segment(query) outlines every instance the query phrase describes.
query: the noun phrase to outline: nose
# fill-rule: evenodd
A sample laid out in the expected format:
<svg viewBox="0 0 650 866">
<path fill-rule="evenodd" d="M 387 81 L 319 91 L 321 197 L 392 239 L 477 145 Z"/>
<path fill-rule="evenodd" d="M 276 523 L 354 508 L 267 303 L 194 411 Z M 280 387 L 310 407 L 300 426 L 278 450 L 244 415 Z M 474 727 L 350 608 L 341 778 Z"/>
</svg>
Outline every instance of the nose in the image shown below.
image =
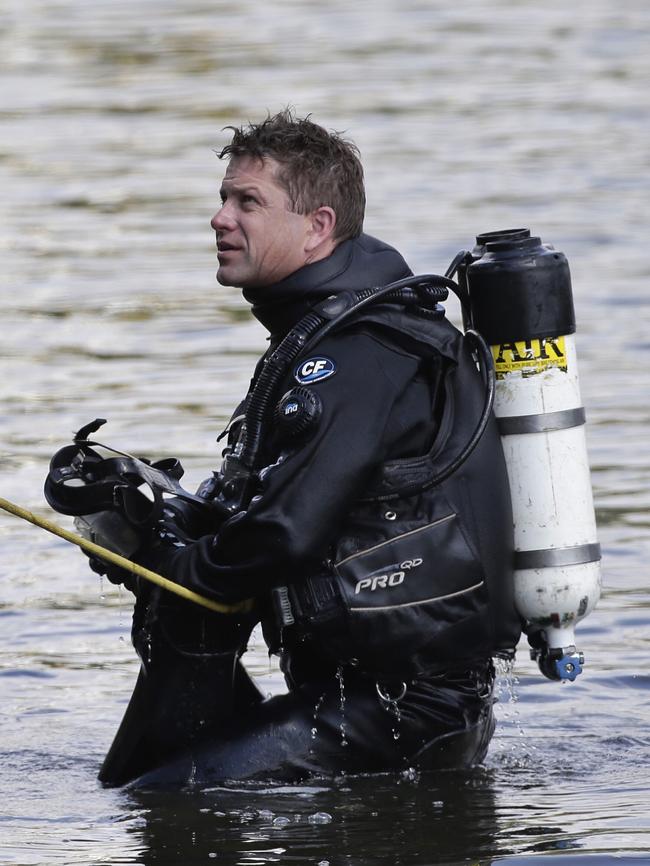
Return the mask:
<svg viewBox="0 0 650 866">
<path fill-rule="evenodd" d="M 226 202 L 224 202 L 220 209 L 215 213 L 210 222 L 212 229 L 216 232 L 224 231 L 233 227 L 233 220 Z"/>
</svg>

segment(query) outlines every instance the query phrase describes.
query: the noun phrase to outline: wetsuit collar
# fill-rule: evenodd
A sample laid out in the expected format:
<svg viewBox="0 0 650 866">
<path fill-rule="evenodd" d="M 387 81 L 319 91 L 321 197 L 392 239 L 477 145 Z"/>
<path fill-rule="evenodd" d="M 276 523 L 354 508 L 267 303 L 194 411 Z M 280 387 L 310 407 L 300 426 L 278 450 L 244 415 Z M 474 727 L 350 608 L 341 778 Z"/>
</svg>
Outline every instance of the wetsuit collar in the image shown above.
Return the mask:
<svg viewBox="0 0 650 866">
<path fill-rule="evenodd" d="M 381 286 L 410 275 L 411 271 L 402 256 L 391 246 L 367 234 L 362 234 L 358 237 L 341 242 L 329 257 L 305 266 L 276 284 L 244 291 L 244 296 L 252 305 L 252 313 L 270 331 L 272 344 L 283 336 L 318 302 L 331 295 L 348 290 L 356 291 L 375 286 Z"/>
<path fill-rule="evenodd" d="M 351 262 L 353 251 L 353 240 L 346 240 L 338 245 L 328 257 L 305 266 L 278 283 L 263 287 L 244 289 L 242 294 L 252 307 L 252 313 L 270 333 L 272 337 L 284 334 L 311 309 L 314 304 L 334 293 L 343 290 L 343 286 L 336 288 L 336 278 L 345 272 Z"/>
</svg>

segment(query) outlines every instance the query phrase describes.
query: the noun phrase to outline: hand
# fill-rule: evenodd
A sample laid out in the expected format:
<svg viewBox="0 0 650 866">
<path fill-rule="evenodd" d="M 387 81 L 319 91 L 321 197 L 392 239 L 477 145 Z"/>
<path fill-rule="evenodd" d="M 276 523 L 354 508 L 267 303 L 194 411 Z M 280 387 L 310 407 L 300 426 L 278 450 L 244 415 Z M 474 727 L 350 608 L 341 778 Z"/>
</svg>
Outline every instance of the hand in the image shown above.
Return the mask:
<svg viewBox="0 0 650 866">
<path fill-rule="evenodd" d="M 86 554 L 89 560 L 88 564 L 92 571 L 102 576 L 106 576 L 109 581 L 116 585 L 124 585 L 126 589 L 138 595 L 139 581 L 137 575 L 92 555 Z"/>
<path fill-rule="evenodd" d="M 114 553 L 117 553 L 131 560 L 141 548 L 142 541 L 136 530 L 118 512 L 104 511 L 94 514 L 75 517 L 74 524 L 77 531 L 82 537 Z M 94 554 L 86 554 L 89 558 L 90 569 L 101 575 L 105 575 L 113 584 L 124 584 L 127 588 L 135 593 L 137 586 L 137 579 L 135 575 L 102 559 Z"/>
</svg>

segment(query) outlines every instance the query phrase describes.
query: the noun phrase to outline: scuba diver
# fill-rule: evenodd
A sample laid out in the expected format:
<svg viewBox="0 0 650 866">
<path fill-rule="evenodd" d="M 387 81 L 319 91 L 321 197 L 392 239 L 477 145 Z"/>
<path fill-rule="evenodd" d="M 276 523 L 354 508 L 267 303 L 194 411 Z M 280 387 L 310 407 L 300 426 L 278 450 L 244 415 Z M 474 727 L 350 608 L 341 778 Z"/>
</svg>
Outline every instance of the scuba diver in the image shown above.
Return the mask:
<svg viewBox="0 0 650 866">
<path fill-rule="evenodd" d="M 503 450 L 490 403 L 480 341 L 454 328 L 442 308 L 451 279 L 414 275 L 396 249 L 362 232 L 366 196 L 358 149 L 339 135 L 287 110 L 233 130 L 232 141 L 218 155 L 229 160 L 221 188 L 221 206 L 210 222 L 216 236 L 219 283 L 240 288 L 254 315 L 270 333 L 269 347 L 257 364 L 248 393 L 228 423 L 223 463 L 194 495 L 165 500 L 154 521 L 137 521 L 121 499 L 121 509 L 108 505 L 85 525 L 94 540 L 222 605 L 222 613 L 201 609 L 96 558 L 90 565 L 136 593 L 132 639 L 143 663 L 131 702 L 99 775 L 104 784 L 178 784 L 236 779 L 298 780 L 307 776 L 467 767 L 483 760 L 493 732 L 493 656 L 512 656 L 523 628 L 513 600 L 513 518 Z M 259 622 L 270 653 L 278 654 L 289 692 L 264 700 L 240 662 L 252 629 Z"/>
</svg>

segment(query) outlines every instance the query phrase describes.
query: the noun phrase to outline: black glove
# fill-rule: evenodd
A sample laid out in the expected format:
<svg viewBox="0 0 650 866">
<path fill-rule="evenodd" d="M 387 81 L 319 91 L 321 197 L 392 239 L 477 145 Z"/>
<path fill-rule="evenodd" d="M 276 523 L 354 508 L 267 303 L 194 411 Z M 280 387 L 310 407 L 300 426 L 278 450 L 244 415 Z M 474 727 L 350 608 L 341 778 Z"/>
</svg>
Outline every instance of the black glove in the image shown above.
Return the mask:
<svg viewBox="0 0 650 866">
<path fill-rule="evenodd" d="M 124 585 L 126 589 L 138 595 L 139 579 L 135 574 L 97 557 L 93 555 L 86 554 L 89 560 L 88 564 L 92 571 L 102 576 L 106 576 L 109 581 L 116 585 Z"/>
<path fill-rule="evenodd" d="M 134 527 L 119 513 L 111 511 L 104 511 L 93 514 L 74 517 L 74 524 L 77 531 L 82 537 L 128 559 L 133 559 L 142 546 L 142 539 Z M 134 574 L 102 559 L 98 555 L 85 553 L 89 558 L 89 565 L 94 572 L 107 577 L 109 581 L 115 584 L 124 584 L 127 589 L 136 593 L 138 579 Z"/>
</svg>

